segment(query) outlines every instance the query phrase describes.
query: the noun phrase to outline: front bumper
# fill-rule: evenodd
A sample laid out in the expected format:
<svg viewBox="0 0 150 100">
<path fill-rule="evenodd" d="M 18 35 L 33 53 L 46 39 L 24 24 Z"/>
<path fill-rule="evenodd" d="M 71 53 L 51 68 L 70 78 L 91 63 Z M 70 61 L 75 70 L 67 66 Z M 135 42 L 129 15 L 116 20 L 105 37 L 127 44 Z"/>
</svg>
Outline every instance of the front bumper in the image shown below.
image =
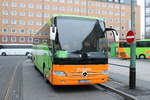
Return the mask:
<svg viewBox="0 0 150 100">
<path fill-rule="evenodd" d="M 52 85 L 86 85 L 95 84 L 106 83 L 108 80 L 108 75 L 103 75 L 96 77 L 90 78 L 86 77 L 80 78 L 72 78 L 68 77 L 56 76 L 54 75 L 51 82 Z"/>
</svg>

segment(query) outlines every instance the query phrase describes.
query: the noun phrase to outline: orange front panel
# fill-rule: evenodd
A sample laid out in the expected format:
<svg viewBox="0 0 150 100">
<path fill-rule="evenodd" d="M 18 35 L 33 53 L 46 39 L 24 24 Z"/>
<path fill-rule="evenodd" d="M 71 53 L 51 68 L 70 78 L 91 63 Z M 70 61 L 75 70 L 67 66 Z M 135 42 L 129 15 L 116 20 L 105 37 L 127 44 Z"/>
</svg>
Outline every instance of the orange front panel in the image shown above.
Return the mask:
<svg viewBox="0 0 150 100">
<path fill-rule="evenodd" d="M 93 84 L 104 83 L 108 81 L 108 74 L 105 74 L 101 75 L 103 70 L 108 71 L 108 65 L 53 65 L 52 72 L 50 76 L 49 77 L 50 82 L 54 85 L 82 85 Z M 66 76 L 59 76 L 54 73 L 55 72 L 59 72 L 57 71 L 61 72 L 65 72 L 66 74 Z M 86 74 L 85 76 L 82 74 Z M 50 79 L 51 76 L 51 81 Z"/>
</svg>

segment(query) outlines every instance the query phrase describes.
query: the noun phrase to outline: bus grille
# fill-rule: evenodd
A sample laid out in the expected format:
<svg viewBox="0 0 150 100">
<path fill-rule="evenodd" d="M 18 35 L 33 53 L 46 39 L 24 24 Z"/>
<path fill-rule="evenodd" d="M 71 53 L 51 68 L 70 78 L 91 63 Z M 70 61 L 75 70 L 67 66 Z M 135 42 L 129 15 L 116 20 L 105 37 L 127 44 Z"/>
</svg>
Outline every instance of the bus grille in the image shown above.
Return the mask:
<svg viewBox="0 0 150 100">
<path fill-rule="evenodd" d="M 85 76 L 84 77 L 83 72 L 70 72 L 72 73 L 68 73 L 70 74 L 67 76 L 76 78 L 87 77 L 94 77 L 101 74 L 99 73 L 101 72 L 85 72 L 88 74 Z"/>
</svg>

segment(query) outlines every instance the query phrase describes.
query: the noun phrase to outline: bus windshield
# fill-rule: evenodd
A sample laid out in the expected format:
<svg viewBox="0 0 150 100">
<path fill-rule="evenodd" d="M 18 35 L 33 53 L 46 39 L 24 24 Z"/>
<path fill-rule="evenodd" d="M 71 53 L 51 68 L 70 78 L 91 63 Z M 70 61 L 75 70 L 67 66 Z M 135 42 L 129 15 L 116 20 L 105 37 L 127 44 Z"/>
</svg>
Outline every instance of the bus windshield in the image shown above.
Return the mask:
<svg viewBox="0 0 150 100">
<path fill-rule="evenodd" d="M 56 40 L 55 44 L 60 46 L 55 46 L 55 49 L 59 50 L 63 50 L 68 52 L 69 53 L 69 57 L 80 57 L 79 55 L 83 54 L 88 55 L 89 58 L 103 58 L 107 57 L 107 55 L 105 51 L 107 48 L 107 44 L 108 44 L 105 38 L 104 31 L 105 28 L 104 25 L 103 21 L 95 19 L 77 18 L 69 17 L 65 17 L 59 16 L 61 17 L 57 17 L 57 33 Z"/>
</svg>

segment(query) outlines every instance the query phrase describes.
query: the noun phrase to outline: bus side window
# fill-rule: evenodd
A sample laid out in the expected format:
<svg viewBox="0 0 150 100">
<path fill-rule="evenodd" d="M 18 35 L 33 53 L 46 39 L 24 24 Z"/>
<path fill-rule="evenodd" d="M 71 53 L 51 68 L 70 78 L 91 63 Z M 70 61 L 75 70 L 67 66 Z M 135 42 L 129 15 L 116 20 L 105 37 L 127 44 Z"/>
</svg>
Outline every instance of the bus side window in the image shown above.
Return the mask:
<svg viewBox="0 0 150 100">
<path fill-rule="evenodd" d="M 0 45 L 0 49 L 4 48 L 2 47 L 4 46 Z"/>
</svg>

